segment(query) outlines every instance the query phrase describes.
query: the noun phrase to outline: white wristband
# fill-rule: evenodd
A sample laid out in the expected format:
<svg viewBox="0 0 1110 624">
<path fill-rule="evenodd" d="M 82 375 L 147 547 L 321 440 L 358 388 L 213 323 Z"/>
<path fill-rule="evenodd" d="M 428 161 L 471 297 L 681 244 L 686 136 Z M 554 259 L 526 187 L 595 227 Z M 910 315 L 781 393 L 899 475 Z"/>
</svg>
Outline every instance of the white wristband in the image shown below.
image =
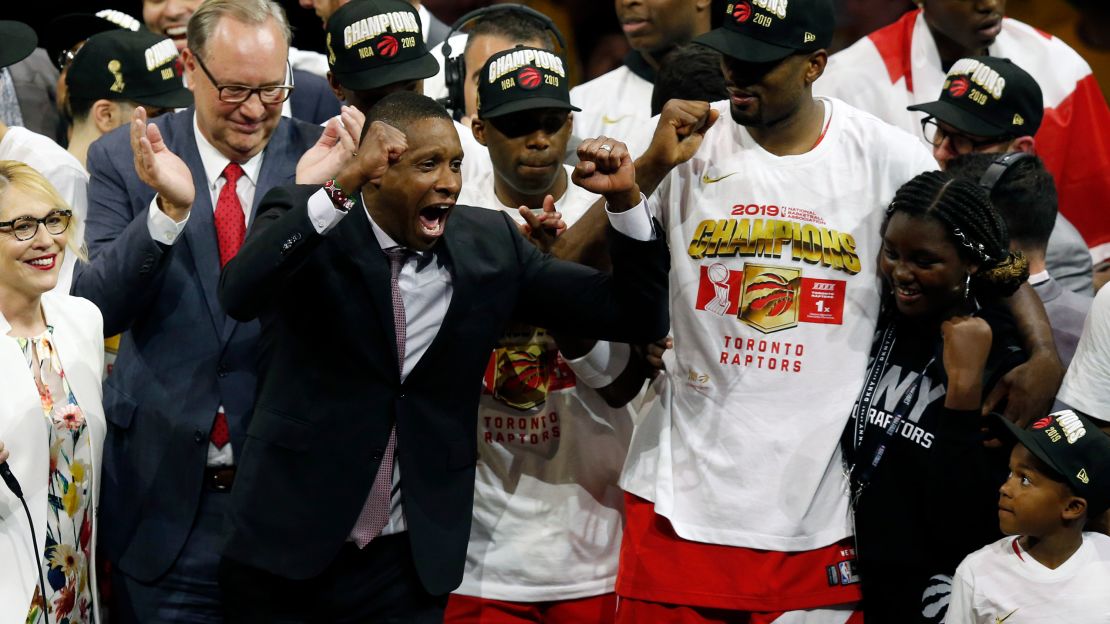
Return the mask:
<svg viewBox="0 0 1110 624">
<path fill-rule="evenodd" d="M 613 343 L 598 340 L 591 350 L 581 357 L 566 362 L 580 380 L 591 388 L 602 388 L 611 384 L 626 368 L 630 358 L 630 349 L 628 344 L 622 343 Z"/>
</svg>

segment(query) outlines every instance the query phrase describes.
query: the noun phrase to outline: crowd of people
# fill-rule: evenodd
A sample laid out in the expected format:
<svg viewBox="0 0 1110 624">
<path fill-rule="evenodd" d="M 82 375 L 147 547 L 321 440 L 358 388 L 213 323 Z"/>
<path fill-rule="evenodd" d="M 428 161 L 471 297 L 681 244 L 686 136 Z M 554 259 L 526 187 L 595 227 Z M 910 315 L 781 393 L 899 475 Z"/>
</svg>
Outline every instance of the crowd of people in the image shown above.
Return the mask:
<svg viewBox="0 0 1110 624">
<path fill-rule="evenodd" d="M 564 36 L 548 16 L 520 4 L 492 4 L 446 24 L 409 0 L 299 0 L 321 19 L 325 50 L 295 50 L 285 10 L 270 0 L 144 0 L 141 17 L 109 10 L 56 17 L 42 41 L 23 23 L 0 20 L 0 535 L 0 624 L 367 622 L 485 624 L 1108 622 L 1110 606 L 1110 291 L 1110 109 L 1086 61 L 1060 39 L 1004 15 L 1006 0 L 923 0 L 895 21 L 833 55 L 833 0 L 615 0 L 630 51 L 619 69 L 574 86 Z"/>
</svg>

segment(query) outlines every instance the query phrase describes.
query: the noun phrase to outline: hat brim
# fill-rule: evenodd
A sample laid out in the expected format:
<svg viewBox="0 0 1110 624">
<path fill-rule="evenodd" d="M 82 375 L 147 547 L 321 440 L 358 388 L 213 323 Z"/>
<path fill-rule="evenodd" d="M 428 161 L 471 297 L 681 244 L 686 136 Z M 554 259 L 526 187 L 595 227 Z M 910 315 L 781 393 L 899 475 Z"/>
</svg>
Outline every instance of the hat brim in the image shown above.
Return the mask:
<svg viewBox="0 0 1110 624">
<path fill-rule="evenodd" d="M 1054 461 L 1044 448 L 1043 436 L 1036 435 L 1016 425 L 1003 415 L 999 413 L 992 413 L 996 418 L 1002 422 L 1012 435 L 1035 456 L 1042 461 L 1061 476 L 1066 479 L 1067 472 L 1059 466 Z"/>
<path fill-rule="evenodd" d="M 439 64 L 430 53 L 426 53 L 422 56 L 411 60 L 358 71 L 341 73 L 332 71 L 336 78 L 343 87 L 353 90 L 365 90 L 374 89 L 397 83 L 429 78 L 440 72 Z"/>
<path fill-rule="evenodd" d="M 1013 132 L 1007 128 L 1001 128 L 982 119 L 946 101 L 940 100 L 937 101 L 908 106 L 907 110 L 924 112 L 964 133 L 985 138 L 996 138 L 1000 139 L 1013 136 Z"/>
<path fill-rule="evenodd" d="M 128 95 L 128 99 L 139 104 L 161 108 L 170 108 L 175 109 L 191 107 L 194 103 L 194 99 L 192 91 L 184 88 L 161 93 L 138 95 L 133 94 Z"/>
<path fill-rule="evenodd" d="M 747 62 L 756 63 L 763 63 L 781 60 L 799 51 L 791 47 L 768 43 L 747 35 L 721 27 L 714 29 L 694 39 L 693 43 L 709 47 L 728 57 Z"/>
<path fill-rule="evenodd" d="M 504 103 L 489 110 L 479 109 L 478 114 L 479 118 L 494 118 L 522 111 L 541 109 L 557 109 L 580 112 L 580 108 L 574 106 L 566 101 L 553 98 L 541 97 L 537 98 L 523 98 Z"/>
<path fill-rule="evenodd" d="M 19 22 L 7 20 L 0 20 L 0 39 L 4 42 L 0 49 L 0 68 L 9 66 L 25 59 L 35 50 L 38 40 L 36 33 L 31 27 Z"/>
</svg>

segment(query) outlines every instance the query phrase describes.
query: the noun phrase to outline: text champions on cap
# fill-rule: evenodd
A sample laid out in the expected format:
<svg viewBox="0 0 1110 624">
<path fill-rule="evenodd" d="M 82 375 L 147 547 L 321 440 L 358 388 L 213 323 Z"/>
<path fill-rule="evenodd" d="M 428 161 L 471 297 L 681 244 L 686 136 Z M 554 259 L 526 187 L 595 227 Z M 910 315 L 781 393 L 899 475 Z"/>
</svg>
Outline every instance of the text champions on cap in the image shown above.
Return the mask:
<svg viewBox="0 0 1110 624">
<path fill-rule="evenodd" d="M 952 66 L 947 75 L 948 79 L 962 75 L 968 75 L 971 81 L 980 86 L 996 100 L 1001 99 L 1006 82 L 1005 78 L 999 75 L 997 71 L 977 60 L 964 58 L 959 60 Z"/>
<path fill-rule="evenodd" d="M 562 58 L 550 52 L 539 50 L 526 49 L 513 52 L 497 59 L 490 66 L 488 80 L 491 85 L 504 75 L 527 65 L 533 65 L 557 74 L 561 79 L 566 77 Z"/>
<path fill-rule="evenodd" d="M 173 41 L 167 38 L 146 49 L 144 53 L 145 60 L 148 71 L 152 71 L 161 66 L 176 58 L 178 54 L 177 49 Z"/>
<path fill-rule="evenodd" d="M 751 0 L 752 4 L 769 12 L 772 13 L 781 19 L 785 19 L 787 12 L 788 0 Z"/>
<path fill-rule="evenodd" d="M 345 27 L 343 31 L 344 47 L 348 49 L 388 31 L 395 33 L 420 33 L 420 26 L 416 18 L 416 14 L 404 11 L 398 11 L 371 16 L 357 21 Z"/>
</svg>

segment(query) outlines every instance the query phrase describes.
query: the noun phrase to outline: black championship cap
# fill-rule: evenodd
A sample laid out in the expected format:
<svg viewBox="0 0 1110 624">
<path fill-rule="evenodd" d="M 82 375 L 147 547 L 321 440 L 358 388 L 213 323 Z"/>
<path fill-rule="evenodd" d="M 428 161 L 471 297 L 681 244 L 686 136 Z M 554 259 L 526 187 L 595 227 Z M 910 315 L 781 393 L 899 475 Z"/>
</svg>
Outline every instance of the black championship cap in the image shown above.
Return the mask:
<svg viewBox="0 0 1110 624">
<path fill-rule="evenodd" d="M 419 15 L 410 3 L 400 0 L 355 0 L 343 6 L 328 19 L 326 30 L 326 43 L 329 67 L 341 85 L 352 90 L 369 90 L 392 84 L 428 78 L 439 72 L 439 64 L 429 53 L 423 39 Z"/>
<path fill-rule="evenodd" d="M 59 61 L 62 52 L 67 51 L 94 34 L 119 29 L 138 31 L 143 25 L 131 15 L 112 9 L 105 9 L 94 13 L 72 13 L 61 16 L 49 22 L 42 44 L 59 70 L 63 69 Z"/>
<path fill-rule="evenodd" d="M 722 26 L 694 39 L 694 43 L 708 46 L 731 58 L 754 63 L 777 61 L 797 52 L 811 52 L 828 47 L 831 42 L 835 21 L 832 0 L 737 0 L 727 3 L 725 16 Z"/>
<path fill-rule="evenodd" d="M 66 76 L 70 98 L 88 99 L 129 100 L 141 104 L 166 108 L 180 108 L 193 105 L 192 93 L 185 88 L 177 65 L 178 53 L 174 42 L 169 38 L 146 31 L 113 30 L 92 35 L 74 57 Z"/>
<path fill-rule="evenodd" d="M 1093 517 L 1110 507 L 1110 437 L 1085 416 L 1072 410 L 1062 410 L 1035 421 L 1026 429 L 1021 429 L 1003 417 L 999 417 L 1018 440 L 1033 454 L 1065 478 L 1075 494 L 1087 500 L 1089 512 L 1087 517 Z"/>
<path fill-rule="evenodd" d="M 14 64 L 28 57 L 36 48 L 38 41 L 37 35 L 31 27 L 20 22 L 5 20 L 0 20 L 0 68 Z"/>
<path fill-rule="evenodd" d="M 478 117 L 491 118 L 526 110 L 550 108 L 580 111 L 570 103 L 569 86 L 564 58 L 550 51 L 531 47 L 518 46 L 512 49 L 495 54 L 484 65 L 479 76 L 478 93 Z"/>
<path fill-rule="evenodd" d="M 1043 101 L 1041 88 L 1030 75 L 1008 59 L 991 57 L 969 57 L 955 61 L 947 75 L 938 101 L 909 106 L 908 110 L 923 111 L 967 134 L 987 138 L 998 138 L 1034 135 L 1039 128 L 1043 115 Z"/>
</svg>

